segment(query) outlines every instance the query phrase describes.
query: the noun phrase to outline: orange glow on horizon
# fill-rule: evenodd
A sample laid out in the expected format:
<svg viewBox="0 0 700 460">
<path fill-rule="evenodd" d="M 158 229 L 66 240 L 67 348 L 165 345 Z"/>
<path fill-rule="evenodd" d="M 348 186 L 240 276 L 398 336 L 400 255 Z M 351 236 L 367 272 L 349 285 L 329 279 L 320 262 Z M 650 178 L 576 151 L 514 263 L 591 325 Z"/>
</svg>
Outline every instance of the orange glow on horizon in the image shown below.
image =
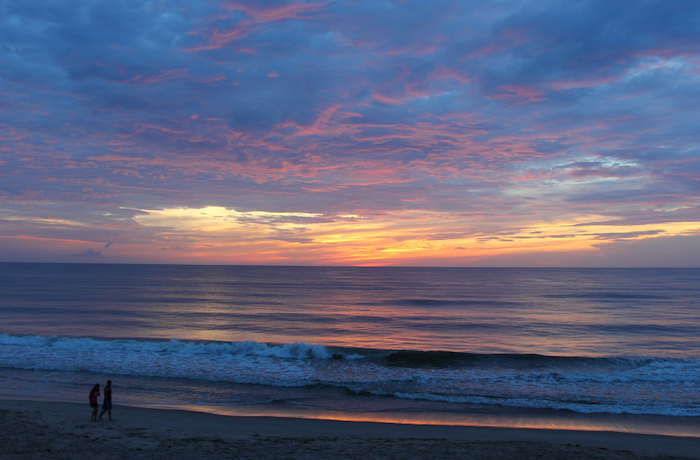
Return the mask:
<svg viewBox="0 0 700 460">
<path fill-rule="evenodd" d="M 305 212 L 243 212 L 217 207 L 196 208 L 148 210 L 134 219 L 142 226 L 157 229 L 159 239 L 165 243 L 154 249 L 154 244 L 140 245 L 139 250 L 147 250 L 151 256 L 168 262 L 185 261 L 189 263 L 250 264 L 411 265 L 426 260 L 441 260 L 450 265 L 506 254 L 578 252 L 597 253 L 599 245 L 622 240 L 629 241 L 670 236 L 700 234 L 700 222 L 677 222 L 661 224 L 592 224 L 606 219 L 596 215 L 563 217 L 550 223 L 541 221 L 521 222 L 519 227 L 510 229 L 502 224 L 496 235 L 480 230 L 483 223 L 477 218 L 459 217 L 433 212 L 396 212 L 380 216 L 327 216 Z"/>
<path fill-rule="evenodd" d="M 38 250 L 81 257 L 80 261 L 98 262 L 141 261 L 155 263 L 271 265 L 429 266 L 461 266 L 504 257 L 539 260 L 543 263 L 564 253 L 578 257 L 599 257 L 606 244 L 642 241 L 668 237 L 700 235 L 700 221 L 645 224 L 628 224 L 598 215 L 550 217 L 548 221 L 536 216 L 514 222 L 507 216 L 457 216 L 446 213 L 422 211 L 396 211 L 379 215 L 344 213 L 330 216 L 312 212 L 280 212 L 242 211 L 210 206 L 202 208 L 180 208 L 144 210 L 130 220 L 129 229 L 142 236 L 113 241 L 93 241 L 43 238 L 23 235 L 2 236 L 20 251 Z M 89 224 L 78 222 L 35 221 L 44 225 L 89 228 Z"/>
</svg>

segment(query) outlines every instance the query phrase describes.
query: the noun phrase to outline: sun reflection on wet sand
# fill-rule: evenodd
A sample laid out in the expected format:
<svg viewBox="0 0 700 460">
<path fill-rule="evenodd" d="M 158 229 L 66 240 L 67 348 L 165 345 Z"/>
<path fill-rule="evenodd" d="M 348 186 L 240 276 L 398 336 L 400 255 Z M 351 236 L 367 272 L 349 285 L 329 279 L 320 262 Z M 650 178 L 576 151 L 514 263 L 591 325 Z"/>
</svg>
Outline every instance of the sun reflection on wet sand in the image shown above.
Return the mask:
<svg viewBox="0 0 700 460">
<path fill-rule="evenodd" d="M 349 412 L 291 407 L 285 404 L 273 407 L 266 405 L 217 406 L 207 405 L 140 406 L 153 408 L 199 412 L 228 416 L 296 418 L 302 419 L 357 422 L 367 422 L 412 425 L 479 427 L 606 432 L 613 432 L 686 437 L 700 437 L 700 419 L 689 417 L 646 416 L 622 414 L 613 415 L 579 414 L 569 413 L 558 415 L 520 414 L 479 414 L 469 413 L 423 412 L 410 413 L 390 412 L 373 413 L 369 412 Z"/>
</svg>

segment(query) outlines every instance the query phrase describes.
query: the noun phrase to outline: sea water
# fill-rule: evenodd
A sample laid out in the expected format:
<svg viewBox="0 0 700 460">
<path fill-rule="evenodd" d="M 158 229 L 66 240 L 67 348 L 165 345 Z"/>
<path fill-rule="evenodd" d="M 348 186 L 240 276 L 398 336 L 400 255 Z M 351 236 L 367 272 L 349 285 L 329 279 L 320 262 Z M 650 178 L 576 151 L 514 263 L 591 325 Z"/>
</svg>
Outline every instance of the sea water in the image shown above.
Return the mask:
<svg viewBox="0 0 700 460">
<path fill-rule="evenodd" d="M 593 424 L 632 417 L 670 425 L 685 424 L 681 434 L 700 435 L 700 269 L 377 268 L 41 264 L 0 263 L 0 398 L 83 401 L 94 383 L 113 380 L 115 403 L 199 409 L 222 413 L 286 415 L 304 413 L 309 417 L 447 423 L 524 425 L 522 420 L 556 420 L 558 428 L 577 418 Z"/>
</svg>

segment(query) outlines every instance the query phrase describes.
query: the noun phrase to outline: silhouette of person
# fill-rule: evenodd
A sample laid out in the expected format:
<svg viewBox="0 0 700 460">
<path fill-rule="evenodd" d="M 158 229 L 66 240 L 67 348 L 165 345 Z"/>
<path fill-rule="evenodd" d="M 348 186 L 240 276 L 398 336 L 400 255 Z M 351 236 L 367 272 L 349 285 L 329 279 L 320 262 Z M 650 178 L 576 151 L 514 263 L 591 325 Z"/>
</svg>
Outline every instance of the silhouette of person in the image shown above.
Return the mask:
<svg viewBox="0 0 700 460">
<path fill-rule="evenodd" d="M 100 395 L 100 385 L 101 384 L 97 383 L 90 392 L 89 397 L 89 402 L 90 406 L 93 410 L 91 417 L 91 421 L 97 421 L 97 415 L 99 407 L 98 402 L 98 398 Z"/>
<path fill-rule="evenodd" d="M 108 412 L 110 422 L 113 421 L 111 414 L 112 406 L 112 395 L 111 380 L 108 380 L 105 389 L 104 387 L 104 392 L 103 409 L 99 416 L 100 421 L 101 420 L 105 412 Z"/>
</svg>

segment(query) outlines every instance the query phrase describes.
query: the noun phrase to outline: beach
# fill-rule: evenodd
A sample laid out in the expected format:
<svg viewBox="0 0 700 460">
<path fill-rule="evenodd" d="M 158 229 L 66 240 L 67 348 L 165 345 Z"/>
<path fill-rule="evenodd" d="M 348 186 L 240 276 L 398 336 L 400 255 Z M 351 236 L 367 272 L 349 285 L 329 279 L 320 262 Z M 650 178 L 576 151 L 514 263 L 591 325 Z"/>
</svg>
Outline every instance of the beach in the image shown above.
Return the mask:
<svg viewBox="0 0 700 460">
<path fill-rule="evenodd" d="M 240 458 L 369 459 L 373 458 L 564 459 L 700 458 L 700 438 L 663 436 L 608 432 L 453 426 L 407 425 L 384 423 L 294 419 L 281 417 L 234 417 L 188 411 L 116 406 L 113 411 L 114 421 L 90 422 L 90 408 L 86 404 L 0 400 L 0 459 L 47 458 L 79 459 L 88 458 L 175 458 L 188 459 L 211 458 Z"/>
</svg>

